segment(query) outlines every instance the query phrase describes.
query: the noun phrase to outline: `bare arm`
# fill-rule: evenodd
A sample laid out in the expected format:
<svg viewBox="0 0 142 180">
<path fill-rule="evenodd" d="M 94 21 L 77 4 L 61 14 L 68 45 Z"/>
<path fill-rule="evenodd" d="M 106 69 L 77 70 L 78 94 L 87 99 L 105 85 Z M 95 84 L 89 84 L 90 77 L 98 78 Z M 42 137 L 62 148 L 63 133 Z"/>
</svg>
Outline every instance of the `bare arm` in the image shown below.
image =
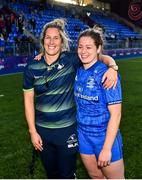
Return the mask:
<svg viewBox="0 0 142 180">
<path fill-rule="evenodd" d="M 29 132 L 31 137 L 31 141 L 32 141 L 33 145 L 37 151 L 37 149 L 41 151 L 42 151 L 43 147 L 42 149 L 42 140 L 38 133 L 37 133 L 35 125 L 35 117 L 34 102 L 34 91 L 32 90 L 28 91 L 24 91 L 24 100 L 25 110 L 25 114 L 27 122 L 29 128 Z"/>
<path fill-rule="evenodd" d="M 112 67 L 108 69 L 108 70 L 104 75 L 102 79 L 102 82 L 104 82 L 103 86 L 105 87 L 103 88 L 113 88 L 111 87 L 115 88 L 117 83 L 117 71 L 112 68 L 115 66 L 116 66 L 116 64 L 115 60 L 111 57 L 107 55 L 100 54 L 99 57 L 100 60 L 109 67 Z"/>
<path fill-rule="evenodd" d="M 116 65 L 116 63 L 114 59 L 110 56 L 108 55 L 100 54 L 99 57 L 100 60 L 104 62 L 103 63 L 107 65 L 108 66 L 112 65 Z"/>
<path fill-rule="evenodd" d="M 110 114 L 110 118 L 107 129 L 106 138 L 104 143 L 103 148 L 99 156 L 98 162 L 98 166 L 103 167 L 109 165 L 111 158 L 111 149 L 117 134 L 120 122 L 121 116 L 121 104 L 116 104 L 112 105 L 109 105 L 108 107 Z"/>
</svg>

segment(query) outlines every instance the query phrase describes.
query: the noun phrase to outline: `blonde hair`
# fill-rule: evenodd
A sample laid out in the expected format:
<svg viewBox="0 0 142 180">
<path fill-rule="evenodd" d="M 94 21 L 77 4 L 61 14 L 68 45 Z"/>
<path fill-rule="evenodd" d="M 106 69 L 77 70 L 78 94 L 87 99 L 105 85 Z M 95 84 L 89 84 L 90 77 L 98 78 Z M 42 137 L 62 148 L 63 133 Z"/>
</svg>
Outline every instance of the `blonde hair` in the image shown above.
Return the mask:
<svg viewBox="0 0 142 180">
<path fill-rule="evenodd" d="M 60 18 L 58 19 L 54 19 L 54 20 L 50 22 L 45 24 L 43 28 L 41 33 L 40 38 L 41 52 L 44 52 L 44 40 L 46 32 L 47 29 L 50 28 L 57 28 L 59 31 L 62 41 L 63 45 L 62 46 L 62 51 L 69 51 L 70 49 L 69 45 L 69 41 L 71 41 L 70 38 L 69 38 L 67 33 L 65 29 L 66 22 L 65 19 Z"/>
</svg>

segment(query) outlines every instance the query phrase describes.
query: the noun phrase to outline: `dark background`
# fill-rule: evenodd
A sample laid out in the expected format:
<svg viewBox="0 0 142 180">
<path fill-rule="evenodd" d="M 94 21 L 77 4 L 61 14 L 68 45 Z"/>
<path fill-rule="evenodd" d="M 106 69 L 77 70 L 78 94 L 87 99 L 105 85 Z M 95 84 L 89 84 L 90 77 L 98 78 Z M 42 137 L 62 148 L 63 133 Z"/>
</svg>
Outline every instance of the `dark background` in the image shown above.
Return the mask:
<svg viewBox="0 0 142 180">
<path fill-rule="evenodd" d="M 134 24 L 138 26 L 142 27 L 142 0 L 99 0 L 102 2 L 107 2 L 111 4 L 111 11 L 126 19 L 130 21 Z"/>
</svg>

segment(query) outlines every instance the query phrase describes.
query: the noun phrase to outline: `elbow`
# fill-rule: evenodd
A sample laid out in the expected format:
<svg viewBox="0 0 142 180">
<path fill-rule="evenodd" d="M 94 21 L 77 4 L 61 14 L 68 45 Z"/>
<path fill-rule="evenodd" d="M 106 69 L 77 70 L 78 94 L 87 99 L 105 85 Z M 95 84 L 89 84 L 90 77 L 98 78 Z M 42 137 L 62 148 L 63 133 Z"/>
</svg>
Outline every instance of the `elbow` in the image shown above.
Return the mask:
<svg viewBox="0 0 142 180">
<path fill-rule="evenodd" d="M 121 119 L 121 109 L 116 113 L 117 119 Z"/>
</svg>

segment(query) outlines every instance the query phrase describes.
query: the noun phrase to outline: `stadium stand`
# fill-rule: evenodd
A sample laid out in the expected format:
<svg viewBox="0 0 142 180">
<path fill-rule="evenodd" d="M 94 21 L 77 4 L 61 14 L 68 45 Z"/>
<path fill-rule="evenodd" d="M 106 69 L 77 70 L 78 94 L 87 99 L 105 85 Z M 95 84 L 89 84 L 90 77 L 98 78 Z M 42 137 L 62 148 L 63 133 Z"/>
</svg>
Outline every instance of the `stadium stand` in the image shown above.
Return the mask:
<svg viewBox="0 0 142 180">
<path fill-rule="evenodd" d="M 123 23 L 118 22 L 116 19 L 112 18 L 111 14 L 103 11 L 92 8 L 88 12 L 88 8 L 82 7 L 81 14 L 78 10 L 80 7 L 75 8 L 72 6 L 69 8 L 64 7 L 66 6 L 54 5 L 54 6 L 46 2 L 46 4 L 39 3 L 32 1 L 25 1 L 23 0 L 22 3 L 19 1 L 5 1 L 5 4 L 1 7 L 0 12 L 0 61 L 0 71 L 6 67 L 8 68 L 7 62 L 10 61 L 10 66 L 14 68 L 19 59 L 19 65 L 17 65 L 19 70 L 22 71 L 24 67 L 26 62 L 25 60 L 27 56 L 31 56 L 37 54 L 39 47 L 39 39 L 42 27 L 44 26 L 44 24 L 56 18 L 66 18 L 67 24 L 66 28 L 70 38 L 72 40 L 70 44 L 71 50 L 75 50 L 77 45 L 77 38 L 80 32 L 81 31 L 96 24 L 98 24 L 102 26 L 104 30 L 104 36 L 106 40 L 105 49 L 107 53 L 115 57 L 120 57 L 123 55 L 141 55 L 141 51 L 142 45 L 141 41 L 142 39 L 142 35 L 134 31 Z M 21 56 L 21 61 L 20 58 L 14 58 L 14 63 L 11 63 L 9 56 Z M 17 68 L 15 71 L 18 72 Z"/>
</svg>

